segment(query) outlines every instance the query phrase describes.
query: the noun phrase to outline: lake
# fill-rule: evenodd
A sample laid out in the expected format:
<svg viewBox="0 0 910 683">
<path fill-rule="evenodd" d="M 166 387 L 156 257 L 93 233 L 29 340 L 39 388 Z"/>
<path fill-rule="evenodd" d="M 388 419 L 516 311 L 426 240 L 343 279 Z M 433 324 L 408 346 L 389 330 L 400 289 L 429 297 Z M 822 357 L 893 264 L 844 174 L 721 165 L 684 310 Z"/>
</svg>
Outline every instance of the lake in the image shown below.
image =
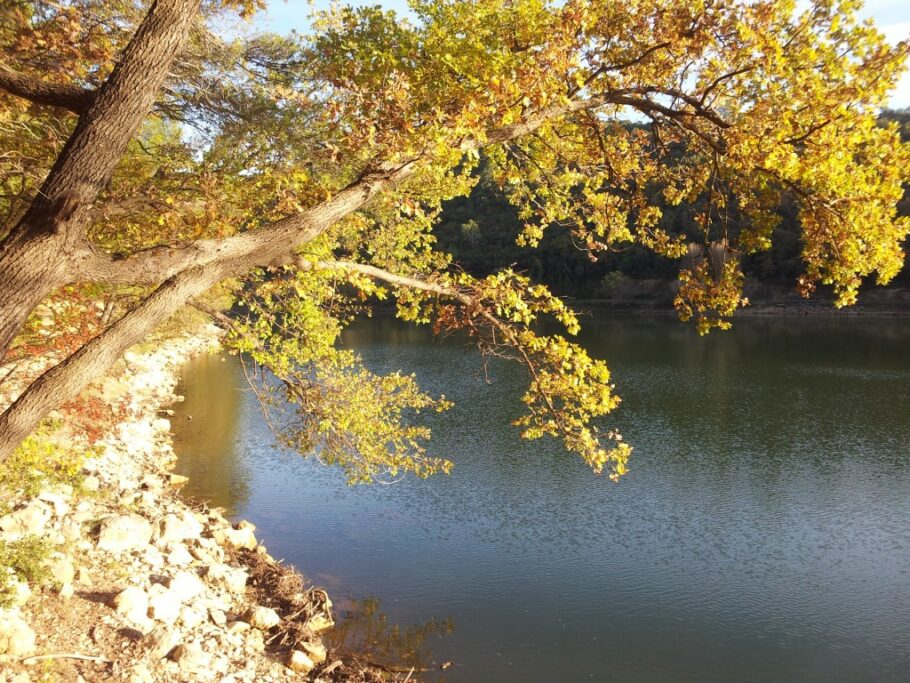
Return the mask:
<svg viewBox="0 0 910 683">
<path fill-rule="evenodd" d="M 185 492 L 252 521 L 272 555 L 286 560 L 330 592 L 341 616 L 347 615 L 335 637 L 381 661 L 407 667 L 451 666 L 423 679 L 454 681 L 910 681 L 910 320 L 866 317 L 746 318 L 731 331 L 702 337 L 673 319 L 597 314 L 583 321 L 582 340 L 594 355 L 607 359 L 623 402 L 613 421 L 635 448 L 628 475 L 614 485 L 551 442 L 523 442 L 508 421 L 519 414 L 523 369 L 497 363 L 487 385 L 479 359 L 456 341 L 438 342 L 424 329 L 404 326 L 388 316 L 355 324 L 343 338 L 375 370 L 412 370 L 425 389 L 456 401 L 452 411 L 432 418 L 435 452 L 456 462 L 453 475 L 350 489 L 342 473 L 276 448 L 236 359 L 214 356 L 195 360 L 186 368 L 180 390 L 186 397 L 173 420 L 179 472 L 191 476 Z"/>
</svg>

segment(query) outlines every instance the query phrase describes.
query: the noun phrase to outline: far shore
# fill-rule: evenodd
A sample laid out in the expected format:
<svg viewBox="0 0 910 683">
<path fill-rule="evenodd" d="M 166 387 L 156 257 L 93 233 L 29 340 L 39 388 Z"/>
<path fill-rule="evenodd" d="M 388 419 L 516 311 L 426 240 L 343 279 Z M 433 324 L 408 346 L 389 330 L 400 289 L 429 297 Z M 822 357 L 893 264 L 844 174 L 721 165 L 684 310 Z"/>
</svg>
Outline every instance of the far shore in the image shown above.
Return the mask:
<svg viewBox="0 0 910 683">
<path fill-rule="evenodd" d="M 792 301 L 757 301 L 737 310 L 734 318 L 750 317 L 779 316 L 810 317 L 808 316 L 847 317 L 867 316 L 876 317 L 899 317 L 910 316 L 910 302 L 897 304 L 871 303 L 867 304 L 859 303 L 853 306 L 837 308 L 829 301 L 796 302 Z M 568 299 L 567 301 L 576 311 L 605 311 L 644 315 L 676 316 L 676 312 L 672 305 L 661 302 L 647 301 L 620 301 L 605 299 Z"/>
</svg>

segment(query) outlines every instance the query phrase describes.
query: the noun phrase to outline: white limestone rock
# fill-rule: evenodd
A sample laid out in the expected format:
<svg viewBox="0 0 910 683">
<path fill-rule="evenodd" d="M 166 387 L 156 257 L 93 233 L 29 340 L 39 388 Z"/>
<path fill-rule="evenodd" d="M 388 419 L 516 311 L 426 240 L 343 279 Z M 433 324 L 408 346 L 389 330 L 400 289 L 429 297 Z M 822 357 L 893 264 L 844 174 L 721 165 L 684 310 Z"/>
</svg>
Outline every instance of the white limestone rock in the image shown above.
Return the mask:
<svg viewBox="0 0 910 683">
<path fill-rule="evenodd" d="M 328 616 L 321 614 L 317 614 L 310 618 L 306 623 L 306 627 L 313 633 L 319 633 L 331 629 L 334 625 L 334 621 Z"/>
<path fill-rule="evenodd" d="M 117 612 L 122 615 L 131 622 L 138 624 L 146 621 L 149 607 L 149 597 L 147 593 L 139 587 L 131 586 L 122 591 L 114 598 L 113 603 Z"/>
<path fill-rule="evenodd" d="M 248 527 L 234 529 L 227 527 L 225 528 L 217 528 L 212 532 L 212 536 L 219 545 L 239 549 L 255 549 L 258 544 L 252 529 Z"/>
<path fill-rule="evenodd" d="M 172 591 L 168 590 L 151 596 L 149 600 L 148 616 L 155 620 L 168 624 L 173 624 L 179 616 L 182 604 L 178 595 Z"/>
<path fill-rule="evenodd" d="M 154 659 L 161 659 L 167 656 L 174 648 L 178 644 L 180 637 L 178 632 L 174 629 L 163 625 L 159 625 L 141 639 L 142 644 L 148 649 L 150 656 Z"/>
<path fill-rule="evenodd" d="M 100 481 L 98 477 L 92 474 L 89 474 L 83 478 L 81 486 L 82 486 L 82 489 L 88 492 L 97 492 L 100 488 Z"/>
<path fill-rule="evenodd" d="M 181 543 L 178 543 L 171 546 L 166 558 L 169 565 L 176 566 L 181 566 L 191 564 L 195 558 L 190 553 L 185 544 Z"/>
<path fill-rule="evenodd" d="M 299 645 L 316 665 L 326 661 L 327 655 L 326 647 L 321 642 L 304 642 Z"/>
<path fill-rule="evenodd" d="M 205 653 L 200 645 L 193 642 L 189 642 L 177 646 L 171 653 L 170 658 L 177 663 L 181 671 L 185 673 L 190 674 L 198 672 L 207 666 L 209 658 Z"/>
<path fill-rule="evenodd" d="M 315 664 L 311 658 L 305 653 L 299 650 L 292 650 L 289 656 L 287 667 L 294 671 L 305 674 L 310 672 L 315 666 Z"/>
<path fill-rule="evenodd" d="M 168 580 L 168 588 L 181 602 L 185 602 L 199 595 L 205 591 L 205 585 L 198 575 L 190 571 L 183 571 L 178 573 Z"/>
<path fill-rule="evenodd" d="M 166 515 L 157 523 L 156 534 L 158 540 L 163 543 L 173 543 L 198 538 L 204 528 L 202 526 L 189 511 L 185 511 L 180 515 L 172 513 Z"/>
<path fill-rule="evenodd" d="M 190 605 L 184 605 L 180 611 L 179 620 L 182 626 L 187 629 L 193 629 L 205 621 L 206 617 L 205 612 Z"/>
<path fill-rule="evenodd" d="M 277 612 L 273 609 L 262 606 L 252 606 L 245 614 L 243 619 L 255 628 L 262 630 L 267 630 L 279 624 L 281 620 Z"/>
<path fill-rule="evenodd" d="M 53 490 L 44 490 L 38 494 L 37 499 L 51 506 L 56 516 L 61 517 L 70 511 L 70 506 L 67 500 L 69 497 L 65 491 Z"/>
<path fill-rule="evenodd" d="M 35 633 L 19 614 L 0 610 L 0 654 L 5 654 L 16 657 L 28 656 L 35 651 Z"/>
<path fill-rule="evenodd" d="M 70 584 L 74 581 L 76 573 L 76 569 L 72 561 L 66 556 L 56 552 L 52 557 L 48 559 L 45 563 L 49 571 L 54 582 L 59 585 Z"/>
<path fill-rule="evenodd" d="M 49 507 L 40 501 L 32 500 L 26 506 L 0 517 L 0 530 L 6 540 L 15 540 L 27 535 L 41 535 L 51 517 L 51 511 Z"/>
<path fill-rule="evenodd" d="M 98 540 L 98 547 L 109 552 L 121 553 L 140 548 L 148 544 L 152 534 L 152 527 L 148 520 L 136 514 L 110 516 L 101 522 Z"/>
</svg>

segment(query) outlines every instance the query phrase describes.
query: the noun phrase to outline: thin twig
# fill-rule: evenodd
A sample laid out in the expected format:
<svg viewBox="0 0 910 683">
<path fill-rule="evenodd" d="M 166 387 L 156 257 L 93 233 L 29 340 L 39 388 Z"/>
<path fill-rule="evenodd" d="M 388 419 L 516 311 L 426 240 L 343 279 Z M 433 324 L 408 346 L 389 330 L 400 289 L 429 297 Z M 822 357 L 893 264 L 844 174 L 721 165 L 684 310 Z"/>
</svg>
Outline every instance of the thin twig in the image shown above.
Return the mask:
<svg viewBox="0 0 910 683">
<path fill-rule="evenodd" d="M 33 656 L 22 659 L 21 662 L 26 665 L 30 665 L 42 660 L 63 659 L 71 659 L 101 663 L 109 663 L 112 661 L 103 657 L 86 655 L 75 653 L 60 653 L 56 654 L 50 654 Z"/>
</svg>

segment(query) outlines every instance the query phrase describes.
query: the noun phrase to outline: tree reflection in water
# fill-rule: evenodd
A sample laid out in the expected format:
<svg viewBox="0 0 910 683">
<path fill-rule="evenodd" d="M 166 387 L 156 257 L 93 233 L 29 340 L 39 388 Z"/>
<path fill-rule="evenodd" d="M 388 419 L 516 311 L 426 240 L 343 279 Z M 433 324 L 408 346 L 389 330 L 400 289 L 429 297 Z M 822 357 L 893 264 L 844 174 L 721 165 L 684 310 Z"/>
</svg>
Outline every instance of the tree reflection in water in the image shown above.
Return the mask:
<svg viewBox="0 0 910 683">
<path fill-rule="evenodd" d="M 441 670 L 448 667 L 451 663 L 437 662 L 432 658 L 432 646 L 428 641 L 448 636 L 454 632 L 454 623 L 450 617 L 440 620 L 434 618 L 422 624 L 402 625 L 391 623 L 387 615 L 380 610 L 380 601 L 374 597 L 350 601 L 341 612 L 341 617 L 334 628 L 325 637 L 333 648 L 355 654 L 360 658 L 393 670 L 407 672 L 413 668 L 414 673 Z"/>
</svg>

